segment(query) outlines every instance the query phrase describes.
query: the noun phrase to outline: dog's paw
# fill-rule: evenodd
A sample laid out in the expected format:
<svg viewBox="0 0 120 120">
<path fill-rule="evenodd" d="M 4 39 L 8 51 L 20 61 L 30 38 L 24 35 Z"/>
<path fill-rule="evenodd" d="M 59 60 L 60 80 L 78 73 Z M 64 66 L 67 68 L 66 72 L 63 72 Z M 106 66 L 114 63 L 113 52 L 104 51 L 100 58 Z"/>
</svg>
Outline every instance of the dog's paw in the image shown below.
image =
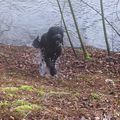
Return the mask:
<svg viewBox="0 0 120 120">
<path fill-rule="evenodd" d="M 50 74 L 53 76 L 57 74 L 57 70 L 55 68 L 51 68 L 53 69 L 50 69 Z"/>
</svg>

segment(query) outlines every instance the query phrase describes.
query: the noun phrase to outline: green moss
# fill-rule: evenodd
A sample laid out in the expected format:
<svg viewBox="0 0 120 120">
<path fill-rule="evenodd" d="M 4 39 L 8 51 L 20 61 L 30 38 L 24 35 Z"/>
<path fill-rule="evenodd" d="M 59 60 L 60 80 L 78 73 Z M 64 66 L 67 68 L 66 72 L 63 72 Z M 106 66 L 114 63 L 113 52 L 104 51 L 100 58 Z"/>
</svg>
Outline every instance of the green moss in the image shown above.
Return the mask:
<svg viewBox="0 0 120 120">
<path fill-rule="evenodd" d="M 22 115 L 26 115 L 26 113 L 24 113 L 28 110 L 31 110 L 33 108 L 31 106 L 27 105 L 22 105 L 24 106 L 19 106 L 13 109 L 16 111 L 17 111 Z"/>
<path fill-rule="evenodd" d="M 0 103 L 0 108 L 3 104 L 4 106 L 4 103 Z"/>
<path fill-rule="evenodd" d="M 3 79 L 4 79 L 8 78 L 5 76 L 0 77 Z"/>
<path fill-rule="evenodd" d="M 4 53 L 0 52 L 1 55 L 7 57 L 8 57 L 8 55 Z"/>
<path fill-rule="evenodd" d="M 72 100 L 75 101 L 79 101 L 77 97 L 73 96 L 75 97 L 72 97 Z"/>
<path fill-rule="evenodd" d="M 82 78 L 85 78 L 86 76 L 87 75 L 82 75 Z"/>
<path fill-rule="evenodd" d="M 44 88 L 43 84 L 40 88 L 42 91 Z"/>
<path fill-rule="evenodd" d="M 87 79 L 88 82 L 92 80 L 91 79 Z"/>
<path fill-rule="evenodd" d="M 15 92 L 19 90 L 17 87 L 6 87 L 1 89 L 4 91 L 10 91 Z"/>
<path fill-rule="evenodd" d="M 58 113 L 58 118 L 61 119 L 60 115 Z"/>
<path fill-rule="evenodd" d="M 9 73 L 7 74 L 13 75 L 17 73 L 14 72 L 13 73 Z"/>
<path fill-rule="evenodd" d="M 58 94 L 58 92 L 50 91 L 51 94 Z"/>
<path fill-rule="evenodd" d="M 89 78 L 93 76 L 92 75 L 88 75 Z"/>
<path fill-rule="evenodd" d="M 44 91 L 40 90 L 37 90 L 38 94 L 38 96 L 40 96 L 44 94 Z"/>
<path fill-rule="evenodd" d="M 114 94 L 115 93 L 114 90 L 111 90 L 110 94 Z"/>
<path fill-rule="evenodd" d="M 76 51 L 80 52 L 81 50 L 80 49 L 76 49 Z"/>
<path fill-rule="evenodd" d="M 88 54 L 86 50 L 84 54 L 85 56 L 86 61 L 87 59 L 91 59 Z"/>
<path fill-rule="evenodd" d="M 70 109 L 73 111 L 75 111 L 75 108 L 72 108 L 74 109 Z"/>
<path fill-rule="evenodd" d="M 72 93 L 70 94 L 74 94 L 78 91 L 75 90 L 70 92 Z"/>
<path fill-rule="evenodd" d="M 38 107 L 40 108 L 37 110 L 42 111 L 42 107 Z"/>
<path fill-rule="evenodd" d="M 30 105 L 32 104 L 27 101 L 21 100 L 17 100 L 19 101 L 13 101 L 12 104 L 13 105 L 19 106 L 24 105 Z"/>
<path fill-rule="evenodd" d="M 99 95 L 104 97 L 106 95 L 103 94 L 99 94 Z"/>
<path fill-rule="evenodd" d="M 9 94 L 11 93 L 7 94 L 8 96 L 13 97 L 13 94 Z"/>
<path fill-rule="evenodd" d="M 45 90 L 47 93 L 51 91 L 49 90 Z"/>
<path fill-rule="evenodd" d="M 67 87 L 63 88 L 66 90 L 69 88 Z"/>
<path fill-rule="evenodd" d="M 39 87 L 37 91 L 38 92 L 38 96 L 40 96 L 44 94 L 44 90 L 43 92 L 44 86 L 43 85 Z"/>
<path fill-rule="evenodd" d="M 19 88 L 21 89 L 31 91 L 33 91 L 33 87 L 31 86 L 23 85 Z"/>
<path fill-rule="evenodd" d="M 60 92 L 60 94 L 66 94 L 66 95 L 70 93 L 62 92 Z"/>
<path fill-rule="evenodd" d="M 68 94 L 70 93 L 62 92 L 56 92 L 52 91 L 49 93 L 54 94 Z"/>
<path fill-rule="evenodd" d="M 99 95 L 92 93 L 91 92 L 91 97 L 97 99 L 99 98 Z"/>
<path fill-rule="evenodd" d="M 4 102 L 0 103 L 0 107 L 3 105 L 8 105 L 9 101 L 2 101 Z"/>
<path fill-rule="evenodd" d="M 31 105 L 25 105 L 19 106 L 15 108 L 14 107 L 14 111 L 16 111 L 20 113 L 22 115 L 26 115 L 26 112 L 30 110 L 34 110 L 34 108 L 36 108 L 42 110 L 42 107 L 38 107 L 37 104 L 33 104 Z"/>
<path fill-rule="evenodd" d="M 120 79 L 114 79 L 114 81 L 120 81 Z"/>
<path fill-rule="evenodd" d="M 8 80 L 12 81 L 12 79 L 10 79 Z"/>
</svg>

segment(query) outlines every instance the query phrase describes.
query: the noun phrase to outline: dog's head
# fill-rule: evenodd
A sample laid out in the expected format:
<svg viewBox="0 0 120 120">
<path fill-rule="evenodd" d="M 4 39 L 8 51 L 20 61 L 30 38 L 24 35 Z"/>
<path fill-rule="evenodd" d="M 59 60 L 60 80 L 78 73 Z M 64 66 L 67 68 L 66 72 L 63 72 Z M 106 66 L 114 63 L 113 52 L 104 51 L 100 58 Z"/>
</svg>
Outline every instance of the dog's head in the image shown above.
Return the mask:
<svg viewBox="0 0 120 120">
<path fill-rule="evenodd" d="M 47 35 L 48 40 L 49 44 L 56 47 L 60 45 L 61 44 L 63 44 L 63 31 L 61 27 L 51 27 L 48 32 Z"/>
<path fill-rule="evenodd" d="M 55 44 L 53 45 L 58 46 L 63 43 L 63 36 L 62 38 L 61 34 L 57 34 L 53 36 L 52 39 L 52 44 Z"/>
</svg>

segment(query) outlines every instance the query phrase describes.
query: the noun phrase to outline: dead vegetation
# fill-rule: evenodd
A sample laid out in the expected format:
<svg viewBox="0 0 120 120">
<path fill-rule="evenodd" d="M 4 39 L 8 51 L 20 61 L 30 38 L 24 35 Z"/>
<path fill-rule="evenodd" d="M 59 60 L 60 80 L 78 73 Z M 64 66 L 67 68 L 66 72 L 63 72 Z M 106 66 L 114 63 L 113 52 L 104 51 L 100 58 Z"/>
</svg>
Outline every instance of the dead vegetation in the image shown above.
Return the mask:
<svg viewBox="0 0 120 120">
<path fill-rule="evenodd" d="M 0 44 L 0 119 L 3 120 L 45 120 L 43 119 L 50 120 L 90 120 L 88 119 L 97 120 L 120 120 L 120 52 L 112 52 L 110 57 L 107 56 L 106 50 L 99 49 L 88 46 L 86 48 L 91 58 L 90 60 L 83 60 L 83 53 L 81 49 L 77 48 L 75 49 L 78 55 L 78 59 L 75 58 L 72 52 L 71 48 L 66 47 L 58 61 L 59 61 L 57 66 L 58 72 L 58 77 L 44 78 L 39 75 L 39 50 L 34 49 L 30 47 L 24 46 L 12 46 Z"/>
</svg>

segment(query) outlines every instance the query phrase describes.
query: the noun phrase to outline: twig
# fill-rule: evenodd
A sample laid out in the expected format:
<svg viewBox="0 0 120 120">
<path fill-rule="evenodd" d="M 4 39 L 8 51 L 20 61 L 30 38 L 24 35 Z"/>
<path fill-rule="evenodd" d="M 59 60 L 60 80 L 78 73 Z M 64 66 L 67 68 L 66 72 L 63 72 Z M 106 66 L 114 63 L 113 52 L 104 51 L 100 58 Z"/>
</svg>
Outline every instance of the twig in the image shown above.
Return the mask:
<svg viewBox="0 0 120 120">
<path fill-rule="evenodd" d="M 30 111 L 29 111 L 22 120 L 26 120 L 24 119 L 32 112 Z"/>
</svg>

